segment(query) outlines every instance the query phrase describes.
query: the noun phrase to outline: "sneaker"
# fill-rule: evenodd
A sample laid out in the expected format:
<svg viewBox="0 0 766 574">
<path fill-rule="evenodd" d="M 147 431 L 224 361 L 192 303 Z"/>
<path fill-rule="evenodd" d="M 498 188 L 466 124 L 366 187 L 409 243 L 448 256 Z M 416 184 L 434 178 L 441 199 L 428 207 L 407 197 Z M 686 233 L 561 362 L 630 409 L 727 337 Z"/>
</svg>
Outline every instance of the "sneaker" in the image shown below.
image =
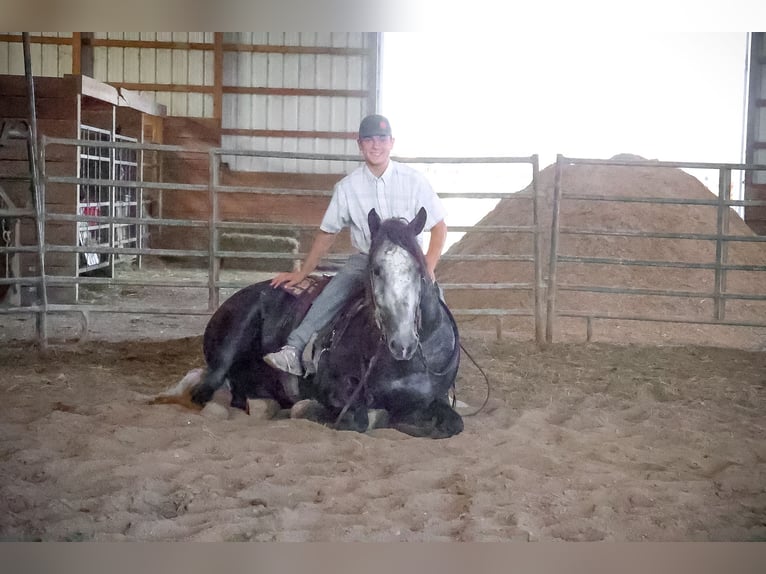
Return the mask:
<svg viewBox="0 0 766 574">
<path fill-rule="evenodd" d="M 287 373 L 299 376 L 303 374 L 303 369 L 299 352 L 295 347 L 288 345 L 284 345 L 279 351 L 265 355 L 263 359 L 269 366 Z"/>
</svg>

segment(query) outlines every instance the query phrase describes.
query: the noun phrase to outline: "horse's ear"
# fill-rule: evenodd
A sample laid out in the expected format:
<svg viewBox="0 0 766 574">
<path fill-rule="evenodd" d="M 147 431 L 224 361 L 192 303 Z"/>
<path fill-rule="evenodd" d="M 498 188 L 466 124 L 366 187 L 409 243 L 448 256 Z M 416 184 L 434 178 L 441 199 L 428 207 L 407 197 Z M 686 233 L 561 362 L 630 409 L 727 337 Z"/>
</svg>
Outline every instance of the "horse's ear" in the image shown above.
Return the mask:
<svg viewBox="0 0 766 574">
<path fill-rule="evenodd" d="M 372 235 L 374 236 L 377 232 L 380 226 L 381 220 L 375 209 L 374 208 L 369 211 L 368 216 L 368 224 Z"/>
<path fill-rule="evenodd" d="M 420 234 L 424 228 L 427 218 L 427 213 L 425 208 L 421 207 L 416 216 L 409 224 L 410 229 L 413 231 L 414 235 Z"/>
</svg>

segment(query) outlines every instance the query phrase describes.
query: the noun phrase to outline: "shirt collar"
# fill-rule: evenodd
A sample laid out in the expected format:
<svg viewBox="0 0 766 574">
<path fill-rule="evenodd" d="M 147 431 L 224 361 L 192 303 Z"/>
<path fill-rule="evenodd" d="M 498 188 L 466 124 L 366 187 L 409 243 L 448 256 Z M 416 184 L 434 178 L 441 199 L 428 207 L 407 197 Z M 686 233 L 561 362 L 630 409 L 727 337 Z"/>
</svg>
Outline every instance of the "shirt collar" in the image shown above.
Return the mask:
<svg viewBox="0 0 766 574">
<path fill-rule="evenodd" d="M 387 185 L 389 184 L 394 171 L 395 162 L 389 159 L 389 163 L 386 169 L 378 179 L 370 170 L 369 168 L 365 163 L 364 167 L 364 171 L 368 178 L 369 178 L 373 181 L 380 179 Z"/>
</svg>

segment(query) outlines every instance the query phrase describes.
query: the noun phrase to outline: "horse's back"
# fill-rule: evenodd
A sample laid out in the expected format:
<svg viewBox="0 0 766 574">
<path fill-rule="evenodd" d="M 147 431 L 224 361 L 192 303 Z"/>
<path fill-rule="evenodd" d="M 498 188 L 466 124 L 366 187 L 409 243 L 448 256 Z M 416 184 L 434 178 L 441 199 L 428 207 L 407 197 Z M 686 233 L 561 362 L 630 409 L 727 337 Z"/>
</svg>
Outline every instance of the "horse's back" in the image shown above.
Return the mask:
<svg viewBox="0 0 766 574">
<path fill-rule="evenodd" d="M 268 324 L 278 322 L 279 318 L 285 316 L 285 294 L 281 290 L 272 288 L 269 281 L 263 281 L 248 286 L 238 291 L 222 303 L 207 323 L 203 337 L 203 353 L 208 364 L 214 363 L 219 357 L 221 350 L 234 344 L 240 352 L 248 351 L 259 352 L 264 342 L 264 335 L 268 335 L 267 331 L 276 325 Z"/>
</svg>

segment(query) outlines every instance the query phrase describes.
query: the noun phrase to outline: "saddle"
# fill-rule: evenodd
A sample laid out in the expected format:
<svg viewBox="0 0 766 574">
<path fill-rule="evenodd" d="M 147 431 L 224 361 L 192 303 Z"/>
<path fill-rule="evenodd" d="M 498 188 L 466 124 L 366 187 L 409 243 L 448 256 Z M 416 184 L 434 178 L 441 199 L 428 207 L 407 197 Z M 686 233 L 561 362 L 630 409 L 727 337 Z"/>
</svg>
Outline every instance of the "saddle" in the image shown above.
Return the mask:
<svg viewBox="0 0 766 574">
<path fill-rule="evenodd" d="M 300 282 L 290 287 L 282 285 L 281 288 L 296 299 L 296 316 L 299 322 L 304 317 L 313 302 L 332 278 L 331 274 L 318 276 L 314 275 L 309 275 Z"/>
<path fill-rule="evenodd" d="M 366 297 L 364 293 L 356 297 L 352 297 L 338 314 L 330 321 L 328 325 L 312 336 L 307 345 L 302 357 L 306 376 L 316 373 L 320 356 L 325 351 L 330 349 L 344 331 L 353 317 L 362 309 L 366 302 Z M 310 275 L 293 287 L 281 287 L 296 299 L 296 324 L 302 320 L 315 299 L 332 279 L 332 275 Z"/>
</svg>

